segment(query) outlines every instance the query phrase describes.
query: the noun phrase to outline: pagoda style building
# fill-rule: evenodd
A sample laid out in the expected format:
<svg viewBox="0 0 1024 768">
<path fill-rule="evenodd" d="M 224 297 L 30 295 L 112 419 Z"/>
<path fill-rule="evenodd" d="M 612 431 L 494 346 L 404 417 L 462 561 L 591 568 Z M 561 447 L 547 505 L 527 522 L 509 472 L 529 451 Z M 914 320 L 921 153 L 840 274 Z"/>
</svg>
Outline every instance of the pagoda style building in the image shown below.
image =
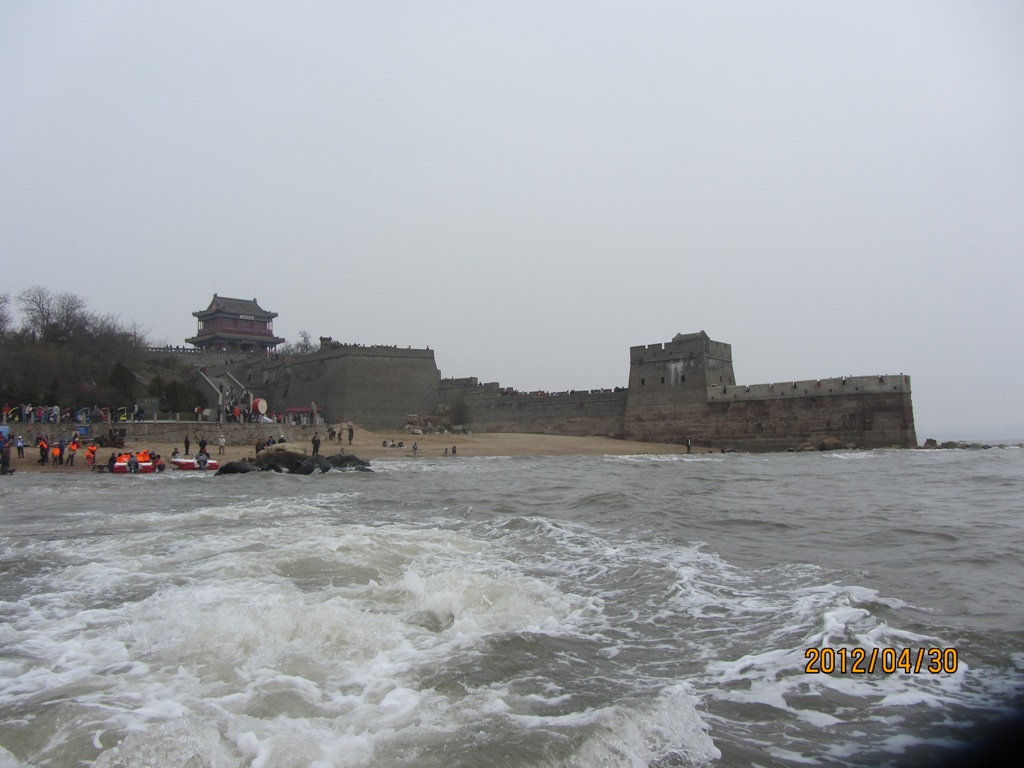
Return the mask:
<svg viewBox="0 0 1024 768">
<path fill-rule="evenodd" d="M 205 351 L 214 352 L 249 353 L 268 354 L 286 340 L 273 335 L 272 322 L 278 313 L 266 311 L 259 306 L 256 299 L 248 300 L 214 296 L 207 309 L 191 313 L 198 319 L 198 330 L 195 336 L 184 341 Z"/>
</svg>

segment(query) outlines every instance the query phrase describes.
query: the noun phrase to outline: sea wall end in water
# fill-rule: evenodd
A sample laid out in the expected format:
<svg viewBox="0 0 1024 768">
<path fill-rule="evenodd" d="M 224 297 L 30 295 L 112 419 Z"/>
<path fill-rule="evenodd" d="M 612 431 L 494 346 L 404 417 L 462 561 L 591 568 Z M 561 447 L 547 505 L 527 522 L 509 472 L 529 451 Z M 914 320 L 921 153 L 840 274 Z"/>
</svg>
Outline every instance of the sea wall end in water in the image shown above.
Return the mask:
<svg viewBox="0 0 1024 768">
<path fill-rule="evenodd" d="M 441 378 L 431 350 L 340 344 L 325 336 L 318 351 L 281 357 L 256 355 L 241 358 L 203 354 L 203 377 L 207 383 L 223 376 L 267 400 L 278 413 L 312 410 L 328 424 L 351 422 L 369 429 L 402 429 L 411 414 L 427 415 L 480 432 L 518 432 L 583 436 L 596 435 L 662 443 L 688 444 L 713 450 L 784 451 L 825 441 L 864 448 L 917 447 L 909 375 L 854 376 L 745 385 L 736 383 L 731 345 L 713 340 L 702 331 L 677 335 L 668 342 L 631 347 L 628 386 L 582 392 L 523 392 L 495 383 L 482 383 L 476 378 Z"/>
</svg>

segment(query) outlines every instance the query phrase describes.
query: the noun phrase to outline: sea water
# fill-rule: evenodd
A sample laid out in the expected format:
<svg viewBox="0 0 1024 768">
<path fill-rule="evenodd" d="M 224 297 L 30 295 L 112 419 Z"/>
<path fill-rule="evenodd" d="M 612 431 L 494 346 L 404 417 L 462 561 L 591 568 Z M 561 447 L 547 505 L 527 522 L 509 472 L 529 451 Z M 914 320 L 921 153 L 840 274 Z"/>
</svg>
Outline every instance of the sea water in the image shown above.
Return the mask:
<svg viewBox="0 0 1024 768">
<path fill-rule="evenodd" d="M 686 766 L 929 765 L 944 761 L 1019 704 L 1024 681 L 1024 449 L 887 451 L 764 455 L 480 458 L 458 457 L 376 462 L 376 472 L 304 476 L 175 472 L 144 476 L 26 473 L 0 480 L 0 766 L 426 766 Z M 897 652 L 940 649 L 939 670 L 883 671 L 880 655 L 871 671 L 839 671 L 837 658 L 856 649 L 884 652 L 893 668 Z M 830 674 L 806 670 L 829 659 L 838 667 Z"/>
</svg>

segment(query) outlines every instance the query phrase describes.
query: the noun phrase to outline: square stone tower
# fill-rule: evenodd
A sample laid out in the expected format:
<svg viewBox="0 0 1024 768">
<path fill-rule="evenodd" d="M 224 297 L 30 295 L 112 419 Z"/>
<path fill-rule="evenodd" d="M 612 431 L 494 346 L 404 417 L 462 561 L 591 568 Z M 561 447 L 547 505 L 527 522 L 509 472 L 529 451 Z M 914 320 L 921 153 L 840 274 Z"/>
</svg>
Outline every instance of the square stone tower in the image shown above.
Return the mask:
<svg viewBox="0 0 1024 768">
<path fill-rule="evenodd" d="M 677 334 L 670 342 L 630 347 L 630 372 L 624 430 L 627 438 L 671 442 L 682 439 L 679 424 L 706 418 L 708 386 L 735 385 L 731 345 L 711 340 L 703 330 L 697 333 Z"/>
</svg>

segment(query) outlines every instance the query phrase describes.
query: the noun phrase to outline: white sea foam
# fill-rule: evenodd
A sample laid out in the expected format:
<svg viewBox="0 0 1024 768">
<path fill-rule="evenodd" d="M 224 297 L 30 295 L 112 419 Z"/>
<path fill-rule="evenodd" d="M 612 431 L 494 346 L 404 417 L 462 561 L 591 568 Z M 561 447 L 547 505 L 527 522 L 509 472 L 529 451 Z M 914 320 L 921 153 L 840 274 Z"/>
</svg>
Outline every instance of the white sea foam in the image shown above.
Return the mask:
<svg viewBox="0 0 1024 768">
<path fill-rule="evenodd" d="M 513 765 L 675 766 L 762 755 L 783 764 L 865 762 L 863 755 L 935 745 L 953 716 L 1000 707 L 1015 694 L 1024 655 L 1009 632 L 986 638 L 944 605 L 922 605 L 921 594 L 941 596 L 972 574 L 960 568 L 955 577 L 913 558 L 917 541 L 951 546 L 985 530 L 958 530 L 940 511 L 966 508 L 954 484 L 937 500 L 929 497 L 932 469 L 915 489 L 916 526 L 897 525 L 900 540 L 889 549 L 892 516 L 873 509 L 880 484 L 914 482 L 906 473 L 929 463 L 896 453 L 872 455 L 871 471 L 858 481 L 861 462 L 814 457 L 631 457 L 393 462 L 378 476 L 213 478 L 127 483 L 95 478 L 75 484 L 75 504 L 30 477 L 12 507 L 5 489 L 0 557 L 0 744 L 0 764 L 267 766 L 484 765 L 500 753 Z M 804 674 L 807 648 L 926 646 L 960 647 L 959 670 L 952 675 Z M 1004 483 L 991 483 L 988 464 L 982 488 L 990 515 L 1019 486 L 1013 466 Z M 1013 564 L 1014 519 L 1000 519 L 1001 535 L 964 554 L 976 558 L 1007 542 L 1000 557 Z M 900 576 L 882 584 L 875 575 L 893 551 L 905 559 L 890 566 Z M 989 616 L 1014 603 L 1006 587 L 985 606 Z M 846 554 L 871 548 L 868 564 Z M 848 511 L 866 497 L 860 515 Z"/>
</svg>

